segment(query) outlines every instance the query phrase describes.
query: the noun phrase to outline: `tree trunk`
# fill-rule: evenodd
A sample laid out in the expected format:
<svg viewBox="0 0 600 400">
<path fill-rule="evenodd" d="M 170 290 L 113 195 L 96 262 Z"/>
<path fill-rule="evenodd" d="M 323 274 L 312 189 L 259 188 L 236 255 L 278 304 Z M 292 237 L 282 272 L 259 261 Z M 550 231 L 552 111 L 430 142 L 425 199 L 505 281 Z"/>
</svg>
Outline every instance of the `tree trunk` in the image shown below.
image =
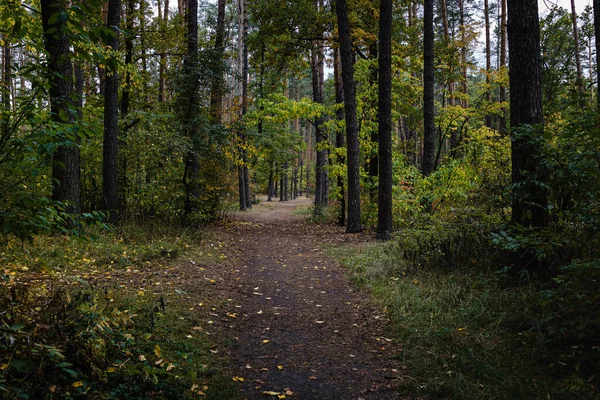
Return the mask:
<svg viewBox="0 0 600 400">
<path fill-rule="evenodd" d="M 596 87 L 597 93 L 596 92 L 597 98 L 596 97 L 597 104 L 597 108 L 600 113 L 600 0 L 593 0 L 594 16 L 594 30 L 595 38 L 596 60 L 596 67 L 597 83 Z"/>
<path fill-rule="evenodd" d="M 426 176 L 434 172 L 435 158 L 436 134 L 434 117 L 435 113 L 434 106 L 434 18 L 434 0 L 424 0 L 424 72 L 423 81 L 424 91 L 423 95 L 424 137 L 424 143 L 422 161 L 422 173 Z"/>
<path fill-rule="evenodd" d="M 392 232 L 392 140 L 391 136 L 392 126 L 392 118 L 391 114 L 392 108 L 392 75 L 391 71 L 392 59 L 392 20 L 393 0 L 380 0 L 379 41 L 379 106 L 378 111 L 379 133 L 379 142 L 378 146 L 379 158 L 378 218 L 377 229 L 377 238 L 384 240 L 389 240 Z"/>
<path fill-rule="evenodd" d="M 508 38 L 510 58 L 509 72 L 510 88 L 510 117 L 512 141 L 512 181 L 513 185 L 512 204 L 512 223 L 519 226 L 538 228 L 543 228 L 548 225 L 547 192 L 543 183 L 546 177 L 544 164 L 542 159 L 543 123 L 541 79 L 540 40 L 538 9 L 537 0 L 508 0 Z M 534 270 L 540 265 L 532 250 L 523 250 L 516 255 L 513 262 L 520 270 L 525 269 Z"/>
<path fill-rule="evenodd" d="M 489 0 L 484 0 L 484 7 L 485 29 L 485 34 L 486 42 L 485 40 L 486 58 L 486 102 L 489 104 L 491 101 L 491 43 L 490 27 L 489 8 Z M 492 117 L 488 114 L 485 118 L 486 123 L 486 127 L 491 128 L 492 126 Z"/>
<path fill-rule="evenodd" d="M 111 223 L 118 223 L 119 200 L 118 193 L 118 140 L 119 132 L 118 121 L 119 117 L 118 112 L 118 100 L 119 80 L 116 60 L 112 60 L 108 65 L 106 70 L 104 104 L 104 134 L 103 157 L 103 191 L 104 209 L 109 212 L 109 219 Z M 114 35 L 108 39 L 107 44 L 114 52 L 118 51 L 121 5 L 120 0 L 108 0 L 107 28 L 114 30 Z M 117 57 L 116 53 L 112 57 Z"/>
<path fill-rule="evenodd" d="M 500 33 L 500 63 L 499 68 L 505 71 L 507 60 L 507 0 L 501 0 L 501 10 Z M 501 115 L 499 123 L 499 130 L 500 134 L 507 134 L 507 123 L 506 119 L 507 112 L 506 107 L 501 107 Z M 502 103 L 506 102 L 506 88 L 502 84 L 499 89 L 499 101 Z"/>
<path fill-rule="evenodd" d="M 42 27 L 44 32 L 45 48 L 48 56 L 50 108 L 53 120 L 58 123 L 68 125 L 74 121 L 75 116 L 70 110 L 70 103 L 73 92 L 73 70 L 71 60 L 71 52 L 68 38 L 65 32 L 67 22 L 58 17 L 54 23 L 49 22 L 54 14 L 66 12 L 67 6 L 66 1 L 48 0 L 41 0 Z M 58 148 L 53 156 L 52 178 L 55 183 L 52 193 L 53 200 L 66 203 L 68 212 L 76 214 L 80 212 L 79 158 L 79 149 L 75 146 L 67 146 L 63 145 Z M 59 141 L 65 141 L 76 139 L 61 133 Z M 10 96 L 10 88 L 5 95 Z M 60 132 L 69 132 L 67 128 Z"/>
<path fill-rule="evenodd" d="M 199 147 L 199 130 L 198 126 L 195 122 L 199 109 L 197 90 L 199 83 L 199 79 L 197 71 L 198 63 L 198 4 L 197 0 L 188 0 L 186 20 L 187 22 L 187 55 L 184 61 L 184 69 L 188 75 L 191 82 L 187 83 L 186 98 L 182 99 L 185 104 L 189 104 L 184 119 L 184 127 L 191 142 L 191 148 L 188 152 L 185 159 L 185 171 L 183 180 L 186 191 L 186 197 L 185 214 L 186 216 L 198 210 L 198 201 L 200 194 L 200 178 Z"/>
<path fill-rule="evenodd" d="M 269 170 L 268 191 L 268 197 L 267 201 L 271 203 L 273 195 L 274 189 L 274 162 L 272 161 L 271 160 Z"/>
<path fill-rule="evenodd" d="M 359 150 L 358 131 L 356 115 L 356 90 L 353 73 L 354 60 L 352 47 L 347 5 L 346 0 L 336 0 L 336 11 L 339 34 L 341 66 L 342 66 L 342 78 L 344 97 L 344 104 L 346 127 L 348 168 L 348 222 L 346 232 L 351 233 L 362 232 L 360 197 L 360 181 Z"/>
<path fill-rule="evenodd" d="M 239 199 L 240 211 L 246 211 L 247 207 L 245 184 L 245 180 L 244 167 L 240 164 L 237 169 L 238 169 L 238 181 Z"/>
<path fill-rule="evenodd" d="M 210 105 L 211 119 L 214 124 L 220 124 L 222 119 L 222 102 L 224 83 L 223 75 L 224 71 L 223 58 L 225 47 L 225 0 L 218 0 L 218 10 L 214 50 L 215 48 L 215 68 L 211 91 Z"/>
<path fill-rule="evenodd" d="M 11 122 L 11 98 L 12 76 L 12 70 L 11 45 L 8 34 L 4 34 L 3 37 L 4 42 L 2 48 L 2 85 L 0 93 L 2 97 L 1 122 L 2 125 L 0 141 L 0 150 L 4 147 L 12 134 Z"/>
<path fill-rule="evenodd" d="M 343 87 L 341 73 L 341 64 L 339 48 L 335 46 L 334 51 L 334 77 L 335 99 L 336 104 L 344 104 L 343 91 Z M 340 173 L 337 178 L 338 197 L 340 201 L 340 210 L 338 216 L 338 225 L 345 226 L 346 204 L 345 188 L 344 181 L 344 177 L 342 173 Z M 340 149 L 345 146 L 344 133 L 340 128 L 336 132 L 336 147 Z M 338 154 L 337 161 L 340 166 L 344 166 L 345 162 L 345 158 L 339 149 Z M 336 112 L 336 116 L 339 121 L 344 120 L 344 112 L 343 108 L 339 108 Z"/>
<path fill-rule="evenodd" d="M 571 0 L 572 27 L 575 52 L 576 68 L 576 74 L 577 78 L 576 85 L 578 92 L 579 96 L 583 96 L 583 77 L 581 63 L 581 59 L 579 41 L 579 32 L 577 24 L 577 16 L 575 4 L 575 0 Z M 581 98 L 580 101 L 584 101 Z"/>
<path fill-rule="evenodd" d="M 315 189 L 315 206 L 314 211 L 316 215 L 320 214 L 322 210 L 327 204 L 327 195 L 326 191 L 327 179 L 327 152 L 325 148 L 327 137 L 322 128 L 323 118 L 320 116 L 315 118 L 316 146 Z M 322 105 L 324 101 L 323 90 L 323 85 L 321 71 L 323 59 L 322 54 L 322 50 L 320 41 L 316 40 L 313 44 L 311 55 L 312 86 L 313 96 L 313 101 Z"/>
</svg>

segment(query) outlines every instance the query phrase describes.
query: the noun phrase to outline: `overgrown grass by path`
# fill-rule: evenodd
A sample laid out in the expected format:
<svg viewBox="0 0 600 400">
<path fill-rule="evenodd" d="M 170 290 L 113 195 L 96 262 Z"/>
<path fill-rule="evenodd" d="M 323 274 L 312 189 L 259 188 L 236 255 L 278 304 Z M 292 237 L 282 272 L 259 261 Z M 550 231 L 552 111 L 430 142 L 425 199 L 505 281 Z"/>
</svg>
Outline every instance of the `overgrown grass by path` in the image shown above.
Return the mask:
<svg viewBox="0 0 600 400">
<path fill-rule="evenodd" d="M 596 378 L 594 372 L 580 370 L 571 363 L 576 357 L 577 349 L 555 349 L 547 345 L 544 334 L 539 331 L 540 319 L 544 316 L 539 306 L 544 303 L 543 293 L 532 285 L 509 288 L 502 288 L 494 272 L 476 273 L 468 271 L 489 270 L 488 266 L 456 267 L 454 271 L 417 268 L 406 258 L 406 253 L 397 242 L 369 244 L 357 249 L 345 248 L 330 250 L 350 271 L 353 282 L 372 293 L 388 309 L 391 322 L 390 333 L 401 345 L 402 349 L 397 355 L 413 378 L 401 389 L 408 393 L 416 393 L 437 398 L 466 399 L 588 399 L 599 398 L 591 382 Z"/>
<path fill-rule="evenodd" d="M 216 345 L 219 339 L 209 335 L 210 307 L 221 301 L 216 297 L 208 298 L 206 293 L 192 293 L 187 287 L 190 283 L 186 274 L 204 270 L 203 264 L 217 263 L 225 257 L 220 251 L 222 245 L 213 237 L 156 226 L 129 226 L 119 233 L 99 232 L 95 242 L 66 237 L 38 237 L 31 243 L 11 242 L 0 251 L 0 399 L 67 399 L 71 398 L 126 399 L 235 399 L 240 398 L 235 382 L 223 369 L 224 363 Z M 211 279 L 198 277 L 209 285 Z"/>
</svg>

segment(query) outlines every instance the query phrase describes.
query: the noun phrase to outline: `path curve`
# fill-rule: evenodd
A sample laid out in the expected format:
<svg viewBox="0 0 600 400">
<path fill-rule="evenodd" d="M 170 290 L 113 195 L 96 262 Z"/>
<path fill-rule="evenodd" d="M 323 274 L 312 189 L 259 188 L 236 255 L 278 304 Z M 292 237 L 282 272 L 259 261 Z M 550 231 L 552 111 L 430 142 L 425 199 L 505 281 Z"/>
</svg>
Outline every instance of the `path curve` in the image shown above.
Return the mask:
<svg viewBox="0 0 600 400">
<path fill-rule="evenodd" d="M 392 344 L 383 334 L 384 311 L 366 302 L 364 295 L 356 294 L 349 285 L 343 268 L 324 254 L 323 245 L 337 245 L 350 241 L 365 240 L 365 236 L 345 235 L 341 227 L 308 223 L 305 216 L 293 212 L 299 208 L 309 206 L 311 202 L 304 197 L 290 202 L 265 202 L 244 213 L 235 213 L 227 227 L 228 236 L 233 240 L 234 261 L 231 265 L 231 296 L 237 307 L 237 313 L 229 328 L 233 338 L 230 353 L 233 372 L 242 379 L 242 393 L 248 399 L 264 399 L 270 395 L 277 399 L 277 393 L 298 399 L 402 399 L 395 389 L 400 374 L 397 361 L 393 360 Z"/>
</svg>

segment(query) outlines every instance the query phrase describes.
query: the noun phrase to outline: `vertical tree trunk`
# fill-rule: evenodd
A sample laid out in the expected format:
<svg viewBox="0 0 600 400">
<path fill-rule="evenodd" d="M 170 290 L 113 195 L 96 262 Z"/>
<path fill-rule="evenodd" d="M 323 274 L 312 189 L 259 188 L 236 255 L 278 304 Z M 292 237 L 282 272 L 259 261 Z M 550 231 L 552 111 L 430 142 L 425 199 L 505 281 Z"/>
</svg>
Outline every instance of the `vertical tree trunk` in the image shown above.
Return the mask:
<svg viewBox="0 0 600 400">
<path fill-rule="evenodd" d="M 118 137 L 119 133 L 118 120 L 118 100 L 119 80 L 116 59 L 106 69 L 104 104 L 104 134 L 103 157 L 103 191 L 104 209 L 109 212 L 109 219 L 113 224 L 118 222 L 119 199 L 118 194 Z M 114 35 L 108 40 L 107 45 L 115 52 L 111 57 L 117 57 L 118 46 L 119 42 L 119 32 L 121 5 L 120 0 L 108 0 L 107 28 L 114 31 Z"/>
<path fill-rule="evenodd" d="M 505 71 L 507 60 L 507 0 L 500 0 L 501 4 L 500 29 L 500 42 L 499 46 L 500 50 L 500 63 L 499 68 Z M 506 119 L 507 112 L 506 107 L 501 107 L 501 115 L 499 123 L 499 130 L 500 134 L 507 134 L 507 123 Z M 506 102 L 506 88 L 502 84 L 499 89 L 499 100 L 501 103 Z"/>
<path fill-rule="evenodd" d="M 336 11 L 339 34 L 341 66 L 342 66 L 342 78 L 344 97 L 344 105 L 346 126 L 348 171 L 348 220 L 346 232 L 351 233 L 362 232 L 360 197 L 360 177 L 358 129 L 356 115 L 356 90 L 353 73 L 354 60 L 352 47 L 347 4 L 346 0 L 336 0 Z"/>
<path fill-rule="evenodd" d="M 423 95 L 424 139 L 424 143 L 422 161 L 422 173 L 427 176 L 434 171 L 435 159 L 436 134 L 434 116 L 435 112 L 434 107 L 434 27 L 434 0 L 424 0 L 424 72 L 423 79 L 424 91 Z"/>
<path fill-rule="evenodd" d="M 215 60 L 216 68 L 214 74 L 211 91 L 210 108 L 212 122 L 216 124 L 220 124 L 222 119 L 222 102 L 224 81 L 223 76 L 224 71 L 223 58 L 225 47 L 225 0 L 218 0 L 218 9 L 216 30 L 215 37 L 215 45 L 214 45 L 216 61 Z"/>
<path fill-rule="evenodd" d="M 7 34 L 5 34 L 3 38 L 4 42 L 2 48 L 2 86 L 0 89 L 0 93 L 2 97 L 1 122 L 2 125 L 0 141 L 0 149 L 5 145 L 12 133 L 10 124 L 11 118 L 11 98 L 12 74 L 11 43 Z"/>
<path fill-rule="evenodd" d="M 272 161 L 271 160 L 269 170 L 268 191 L 268 197 L 267 201 L 271 203 L 273 195 L 274 189 L 274 162 Z"/>
<path fill-rule="evenodd" d="M 247 202 L 246 203 L 245 177 L 244 170 L 243 166 L 240 165 L 237 167 L 238 171 L 238 181 L 239 199 L 240 211 L 246 211 L 247 207 L 246 208 Z"/>
<path fill-rule="evenodd" d="M 125 42 L 125 64 L 128 68 L 132 64 L 133 56 L 133 40 L 135 35 L 133 31 L 134 25 L 134 20 L 135 0 L 128 0 L 126 7 L 126 23 L 125 27 L 127 31 L 127 34 Z M 125 118 L 129 112 L 130 102 L 131 74 L 127 71 L 125 74 L 125 84 L 123 87 L 121 98 L 121 117 Z"/>
<path fill-rule="evenodd" d="M 512 224 L 526 227 L 541 228 L 548 226 L 547 191 L 543 183 L 546 177 L 542 159 L 543 123 L 541 78 L 540 43 L 539 21 L 537 0 L 508 0 L 508 39 L 510 58 L 509 72 L 510 86 L 510 116 L 512 143 L 512 180 L 513 184 L 512 205 Z M 534 270 L 540 266 L 534 253 L 529 250 L 524 250 L 516 255 L 513 262 L 520 270 L 525 269 Z"/>
<path fill-rule="evenodd" d="M 340 52 L 338 47 L 334 47 L 334 77 L 335 99 L 336 104 L 344 104 L 343 91 L 343 86 L 341 74 L 341 67 Z M 337 178 L 337 183 L 338 197 L 340 201 L 340 210 L 338 216 L 338 225 L 345 226 L 346 207 L 346 201 L 344 180 L 344 176 L 340 173 Z M 345 158 L 340 149 L 345 146 L 344 133 L 340 128 L 336 132 L 336 148 L 338 148 L 338 154 L 337 161 L 340 166 L 345 165 Z M 341 122 L 344 118 L 344 112 L 343 108 L 339 108 L 336 112 L 336 118 Z"/>
<path fill-rule="evenodd" d="M 44 33 L 45 47 L 48 57 L 48 74 L 50 82 L 50 107 L 53 120 L 58 123 L 67 125 L 73 122 L 75 117 L 70 110 L 70 103 L 73 92 L 73 70 L 71 60 L 71 53 L 69 41 L 65 31 L 67 22 L 60 18 L 51 23 L 51 17 L 56 14 L 66 12 L 67 6 L 66 1 L 48 0 L 41 0 L 42 25 Z M 79 158 L 79 152 L 77 146 L 60 146 L 53 155 L 53 162 L 52 175 L 55 182 L 52 193 L 53 200 L 67 203 L 67 211 L 76 214 L 80 212 Z M 74 140 L 65 133 L 61 133 L 59 140 Z M 5 95 L 10 96 L 10 88 Z M 62 132 L 68 132 L 67 128 Z"/>
<path fill-rule="evenodd" d="M 379 133 L 379 173 L 378 206 L 377 238 L 384 240 L 389 240 L 392 232 L 392 139 L 391 135 L 392 127 L 392 94 L 391 90 L 392 84 L 392 75 L 391 71 L 392 61 L 392 42 L 391 38 L 392 30 L 393 0 L 380 0 L 379 43 L 379 106 L 378 111 Z"/>
<path fill-rule="evenodd" d="M 485 27 L 485 31 L 486 43 L 485 41 L 486 57 L 486 102 L 489 104 L 491 101 L 491 75 L 491 40 L 490 29 L 489 6 L 489 0 L 484 0 L 484 9 Z M 492 128 L 492 119 L 491 115 L 486 115 L 485 121 L 488 128 Z"/>
<path fill-rule="evenodd" d="M 596 61 L 596 69 L 597 83 L 596 88 L 597 92 L 596 94 L 597 108 L 600 113 L 600 0 L 593 0 L 594 16 L 594 29 L 595 39 Z"/>
<path fill-rule="evenodd" d="M 315 206 L 314 211 L 318 216 L 327 204 L 327 195 L 326 191 L 327 179 L 327 151 L 325 148 L 327 137 L 322 128 L 323 118 L 320 116 L 315 118 L 316 152 L 315 181 Z M 319 40 L 314 40 L 311 56 L 312 88 L 313 92 L 313 101 L 322 105 L 324 101 L 323 90 L 323 86 L 321 70 L 323 61 L 321 44 Z"/>
<path fill-rule="evenodd" d="M 462 79 L 462 91 L 463 95 L 462 106 L 464 108 L 469 108 L 468 91 L 468 82 L 467 47 L 466 26 L 464 4 L 464 0 L 459 0 L 460 25 L 461 47 L 461 57 Z"/>
<path fill-rule="evenodd" d="M 581 63 L 581 59 L 579 41 L 579 32 L 577 22 L 577 16 L 575 4 L 575 0 L 571 0 L 572 27 L 575 52 L 576 68 L 576 74 L 577 78 L 576 85 L 579 95 L 582 96 L 583 94 L 583 77 Z M 583 99 L 580 100 L 583 101 Z"/>
<path fill-rule="evenodd" d="M 159 63 L 159 83 L 158 102 L 165 102 L 166 79 L 167 59 L 165 52 L 166 38 L 166 33 L 167 25 L 169 17 L 169 0 L 165 0 L 164 5 L 164 13 L 161 19 L 160 13 L 161 7 L 160 0 L 158 4 L 159 16 L 159 23 L 161 42 L 161 49 Z"/>
<path fill-rule="evenodd" d="M 187 55 L 184 60 L 184 69 L 188 75 L 189 82 L 186 83 L 186 98 L 181 99 L 187 106 L 187 111 L 184 117 L 184 127 L 191 142 L 191 148 L 186 155 L 185 164 L 185 170 L 183 182 L 186 189 L 186 195 L 185 216 L 186 216 L 198 210 L 198 199 L 200 195 L 200 177 L 199 144 L 199 130 L 198 126 L 195 122 L 199 109 L 197 90 L 199 83 L 199 79 L 197 71 L 198 65 L 198 0 L 188 0 L 186 11 L 187 31 Z"/>
</svg>

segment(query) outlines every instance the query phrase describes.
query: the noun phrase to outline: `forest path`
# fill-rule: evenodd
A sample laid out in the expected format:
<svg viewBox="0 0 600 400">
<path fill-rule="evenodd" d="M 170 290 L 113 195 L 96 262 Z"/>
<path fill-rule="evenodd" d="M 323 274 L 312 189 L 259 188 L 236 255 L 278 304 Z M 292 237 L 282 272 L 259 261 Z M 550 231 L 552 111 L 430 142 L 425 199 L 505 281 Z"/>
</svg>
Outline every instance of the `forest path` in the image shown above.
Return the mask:
<svg viewBox="0 0 600 400">
<path fill-rule="evenodd" d="M 365 235 L 345 235 L 342 227 L 306 222 L 307 215 L 293 212 L 303 206 L 305 211 L 311 202 L 305 198 L 287 202 L 263 202 L 246 213 L 235 213 L 225 228 L 230 242 L 228 254 L 229 296 L 237 309 L 228 324 L 227 335 L 232 337 L 229 353 L 233 373 L 242 378 L 242 394 L 248 399 L 266 398 L 267 394 L 277 398 L 277 393 L 299 399 L 390 399 L 403 398 L 394 390 L 403 376 L 399 361 L 391 359 L 397 352 L 392 350 L 393 343 L 383 335 L 385 311 L 369 303 L 364 295 L 354 292 L 349 285 L 343 268 L 324 254 L 323 247 L 367 240 Z"/>
</svg>

